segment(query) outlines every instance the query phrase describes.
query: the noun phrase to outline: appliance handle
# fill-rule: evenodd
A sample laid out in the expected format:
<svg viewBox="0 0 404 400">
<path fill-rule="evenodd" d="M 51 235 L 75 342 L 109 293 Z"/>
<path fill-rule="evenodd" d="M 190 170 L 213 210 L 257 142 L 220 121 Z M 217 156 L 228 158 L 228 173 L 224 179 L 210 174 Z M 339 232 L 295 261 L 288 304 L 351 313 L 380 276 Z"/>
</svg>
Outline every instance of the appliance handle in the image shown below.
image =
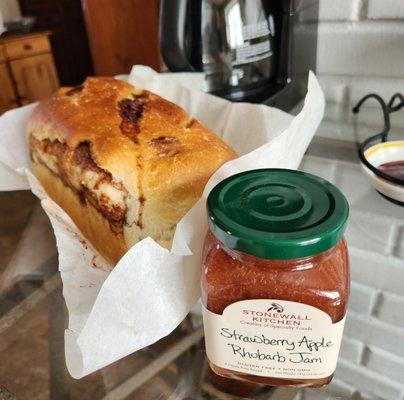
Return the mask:
<svg viewBox="0 0 404 400">
<path fill-rule="evenodd" d="M 171 71 L 194 71 L 194 69 L 187 57 L 185 46 L 185 29 L 187 6 L 188 0 L 160 0 L 160 23 L 159 34 L 161 51 L 166 64 Z"/>
<path fill-rule="evenodd" d="M 284 0 L 283 3 L 282 29 L 281 38 L 281 47 L 279 55 L 278 69 L 277 78 L 280 83 L 289 82 L 291 78 L 292 65 L 291 64 L 292 58 L 293 44 L 293 28 L 294 8 L 294 0 Z M 286 47 L 284 44 L 287 43 Z"/>
</svg>

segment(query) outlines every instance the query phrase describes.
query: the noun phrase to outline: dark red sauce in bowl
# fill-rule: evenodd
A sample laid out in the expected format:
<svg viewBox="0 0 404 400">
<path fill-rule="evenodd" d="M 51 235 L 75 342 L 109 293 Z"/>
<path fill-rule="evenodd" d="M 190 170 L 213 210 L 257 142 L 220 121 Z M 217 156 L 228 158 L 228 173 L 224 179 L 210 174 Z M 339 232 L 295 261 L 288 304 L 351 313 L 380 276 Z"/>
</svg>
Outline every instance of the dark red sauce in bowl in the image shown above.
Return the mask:
<svg viewBox="0 0 404 400">
<path fill-rule="evenodd" d="M 404 160 L 400 160 L 402 161 L 398 161 L 388 162 L 384 163 L 379 166 L 378 165 L 378 169 L 387 174 L 392 176 L 393 177 L 403 180 L 403 184 L 404 182 Z"/>
</svg>

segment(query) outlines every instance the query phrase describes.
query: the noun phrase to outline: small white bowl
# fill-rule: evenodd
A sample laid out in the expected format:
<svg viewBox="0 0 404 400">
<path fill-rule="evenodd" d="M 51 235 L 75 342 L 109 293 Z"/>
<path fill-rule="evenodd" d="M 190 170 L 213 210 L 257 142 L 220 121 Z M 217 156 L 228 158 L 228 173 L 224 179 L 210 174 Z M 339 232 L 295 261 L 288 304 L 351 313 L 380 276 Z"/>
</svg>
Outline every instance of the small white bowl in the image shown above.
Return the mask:
<svg viewBox="0 0 404 400">
<path fill-rule="evenodd" d="M 392 141 L 379 143 L 367 149 L 364 153 L 366 160 L 372 165 L 377 168 L 383 164 L 396 161 L 404 161 L 404 140 Z M 377 175 L 369 169 L 366 165 L 362 163 L 362 167 L 368 180 L 374 188 L 389 199 L 404 205 L 404 185 L 395 184 Z"/>
</svg>

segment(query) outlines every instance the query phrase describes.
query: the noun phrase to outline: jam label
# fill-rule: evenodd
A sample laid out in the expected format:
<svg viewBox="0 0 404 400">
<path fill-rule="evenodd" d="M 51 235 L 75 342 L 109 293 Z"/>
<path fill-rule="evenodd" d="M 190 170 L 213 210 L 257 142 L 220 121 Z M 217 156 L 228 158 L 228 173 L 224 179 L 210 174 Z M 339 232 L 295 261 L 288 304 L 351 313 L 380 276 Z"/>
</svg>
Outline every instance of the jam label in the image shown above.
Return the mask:
<svg viewBox="0 0 404 400">
<path fill-rule="evenodd" d="M 289 379 L 312 379 L 328 377 L 335 371 L 344 326 L 345 318 L 334 325 L 329 315 L 313 306 L 289 301 L 260 299 L 239 301 L 228 306 L 221 315 L 215 314 L 203 307 L 203 315 L 207 356 L 212 363 L 221 368 L 259 376 Z"/>
</svg>

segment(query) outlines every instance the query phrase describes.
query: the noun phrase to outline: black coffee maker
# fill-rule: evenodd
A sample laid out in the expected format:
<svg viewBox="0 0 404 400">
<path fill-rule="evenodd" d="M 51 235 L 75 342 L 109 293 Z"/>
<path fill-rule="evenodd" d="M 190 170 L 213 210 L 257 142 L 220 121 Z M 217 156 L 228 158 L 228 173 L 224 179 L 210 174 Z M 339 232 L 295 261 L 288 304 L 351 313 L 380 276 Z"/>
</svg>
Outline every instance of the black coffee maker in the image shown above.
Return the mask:
<svg viewBox="0 0 404 400">
<path fill-rule="evenodd" d="M 304 95 L 307 81 L 307 73 L 310 69 L 315 71 L 317 43 L 318 0 L 160 0 L 160 42 L 163 58 L 170 71 L 200 71 L 205 73 L 205 87 L 208 92 L 235 101 L 243 101 L 273 105 L 287 110 L 294 106 Z M 305 18 L 311 21 L 309 34 L 306 32 L 300 33 L 298 21 L 299 13 L 304 13 Z"/>
</svg>

